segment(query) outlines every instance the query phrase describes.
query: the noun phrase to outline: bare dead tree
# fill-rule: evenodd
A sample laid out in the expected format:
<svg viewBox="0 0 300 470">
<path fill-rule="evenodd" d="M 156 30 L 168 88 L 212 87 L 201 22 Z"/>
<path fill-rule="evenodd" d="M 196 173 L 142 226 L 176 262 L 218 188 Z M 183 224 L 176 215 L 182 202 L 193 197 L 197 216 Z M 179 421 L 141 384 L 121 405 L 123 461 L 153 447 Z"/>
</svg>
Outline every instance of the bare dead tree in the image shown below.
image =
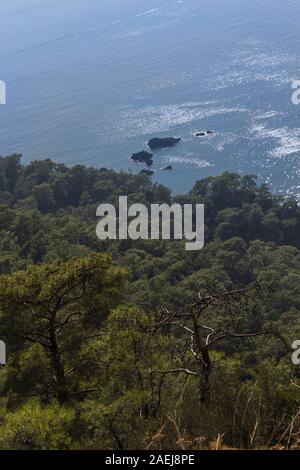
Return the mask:
<svg viewBox="0 0 300 470">
<path fill-rule="evenodd" d="M 198 383 L 200 402 L 209 406 L 211 393 L 210 381 L 212 366 L 211 351 L 217 344 L 229 339 L 246 339 L 269 335 L 277 337 L 284 345 L 285 349 L 289 350 L 289 346 L 283 337 L 273 324 L 268 325 L 267 327 L 259 331 L 247 331 L 236 319 L 239 315 L 239 309 L 245 307 L 241 299 L 247 299 L 250 293 L 254 291 L 258 292 L 262 289 L 256 282 L 255 284 L 243 289 L 230 290 L 220 294 L 214 294 L 202 297 L 200 293 L 196 302 L 185 311 L 180 313 L 166 310 L 156 320 L 152 328 L 153 332 L 166 327 L 173 328 L 180 328 L 188 338 L 188 358 L 183 366 L 163 371 L 154 371 L 164 377 L 170 374 L 185 374 L 197 379 Z M 213 327 L 207 324 L 208 320 L 204 316 L 210 308 L 216 309 L 224 314 L 222 317 L 221 324 Z"/>
</svg>

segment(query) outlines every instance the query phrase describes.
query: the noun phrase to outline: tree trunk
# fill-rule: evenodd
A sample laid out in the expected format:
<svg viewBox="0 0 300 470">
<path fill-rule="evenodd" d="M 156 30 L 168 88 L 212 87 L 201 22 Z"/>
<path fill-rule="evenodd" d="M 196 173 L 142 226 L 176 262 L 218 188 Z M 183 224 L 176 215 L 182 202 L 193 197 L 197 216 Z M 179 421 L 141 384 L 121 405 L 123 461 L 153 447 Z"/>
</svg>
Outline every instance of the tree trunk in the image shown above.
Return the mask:
<svg viewBox="0 0 300 470">
<path fill-rule="evenodd" d="M 55 331 L 55 328 L 52 324 L 50 327 L 50 344 L 51 358 L 55 376 L 56 382 L 56 387 L 57 397 L 60 404 L 64 404 L 69 398 L 66 384 L 64 367 L 62 362 Z"/>
<path fill-rule="evenodd" d="M 211 393 L 210 388 L 211 361 L 209 353 L 208 348 L 204 348 L 201 352 L 202 358 L 202 365 L 200 379 L 199 389 L 200 397 L 200 401 L 201 403 L 209 406 L 210 404 Z"/>
</svg>

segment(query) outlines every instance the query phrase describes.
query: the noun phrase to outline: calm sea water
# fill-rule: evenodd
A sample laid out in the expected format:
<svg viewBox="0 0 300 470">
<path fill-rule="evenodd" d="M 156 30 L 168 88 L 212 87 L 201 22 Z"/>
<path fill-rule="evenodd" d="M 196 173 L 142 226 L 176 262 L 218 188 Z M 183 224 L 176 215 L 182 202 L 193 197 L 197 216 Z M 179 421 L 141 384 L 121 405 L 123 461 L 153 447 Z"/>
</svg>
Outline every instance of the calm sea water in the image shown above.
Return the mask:
<svg viewBox="0 0 300 470">
<path fill-rule="evenodd" d="M 280 192 L 300 195 L 300 108 L 291 103 L 292 81 L 300 78 L 300 0 L 9 0 L 0 1 L 0 79 L 6 81 L 8 90 L 7 105 L 0 107 L 0 154 L 22 152 L 25 162 L 35 159 L 50 158 L 70 165 L 80 163 L 92 166 L 137 171 L 144 168 L 129 161 L 131 153 L 144 149 L 149 138 L 156 136 L 179 136 L 183 138 L 181 145 L 155 153 L 154 180 L 170 186 L 175 192 L 187 191 L 197 179 L 226 170 L 254 174 Z M 214 135 L 206 138 L 195 138 L 193 132 L 212 128 Z M 161 171 L 167 165 L 172 165 L 173 171 Z"/>
</svg>

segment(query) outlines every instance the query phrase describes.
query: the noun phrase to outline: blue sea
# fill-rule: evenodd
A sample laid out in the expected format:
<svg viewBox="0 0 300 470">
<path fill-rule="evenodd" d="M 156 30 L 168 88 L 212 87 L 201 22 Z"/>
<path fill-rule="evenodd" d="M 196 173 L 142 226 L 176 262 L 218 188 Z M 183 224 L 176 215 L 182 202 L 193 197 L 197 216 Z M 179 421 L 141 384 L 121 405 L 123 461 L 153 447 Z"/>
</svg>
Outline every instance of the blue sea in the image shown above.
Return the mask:
<svg viewBox="0 0 300 470">
<path fill-rule="evenodd" d="M 171 187 L 175 194 L 189 190 L 197 179 L 219 174 L 225 170 L 256 175 L 278 193 L 300 195 L 300 107 L 292 103 L 292 82 L 300 78 L 300 0 L 8 0 L 0 0 L 0 78 L 7 84 L 7 104 L 0 107 L 0 153 L 4 155 L 16 152 L 22 153 L 24 162 L 48 158 L 71 165 L 79 164 L 140 172 L 144 167 L 130 161 L 130 155 L 147 147 L 147 142 L 152 136 L 182 136 L 182 142 L 175 147 L 154 152 L 153 180 Z M 196 138 L 195 131 L 213 130 L 213 136 Z M 170 171 L 161 171 L 168 165 L 174 168 Z"/>
</svg>

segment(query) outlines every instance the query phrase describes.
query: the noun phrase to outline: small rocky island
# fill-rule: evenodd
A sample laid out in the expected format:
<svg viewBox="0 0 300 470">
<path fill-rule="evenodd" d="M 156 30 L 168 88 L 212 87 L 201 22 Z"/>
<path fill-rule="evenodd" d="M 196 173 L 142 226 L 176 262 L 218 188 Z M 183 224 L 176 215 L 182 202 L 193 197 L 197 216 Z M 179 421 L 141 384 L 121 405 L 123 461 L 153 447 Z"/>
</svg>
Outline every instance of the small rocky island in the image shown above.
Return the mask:
<svg viewBox="0 0 300 470">
<path fill-rule="evenodd" d="M 153 138 L 149 140 L 148 145 L 152 151 L 153 150 L 160 149 L 173 146 L 180 142 L 183 139 L 179 138 L 170 137 L 167 137 L 163 138 Z"/>
<path fill-rule="evenodd" d="M 142 169 L 144 170 L 140 171 L 140 174 L 143 174 L 147 176 L 152 176 L 154 173 L 154 171 L 146 169 Z"/>
<path fill-rule="evenodd" d="M 213 133 L 213 131 L 212 130 L 209 130 L 205 131 L 199 131 L 194 134 L 197 137 L 203 137 L 208 135 L 212 135 Z"/>
<path fill-rule="evenodd" d="M 140 151 L 142 152 L 134 153 L 131 157 L 131 159 L 136 162 L 144 163 L 148 166 L 151 166 L 153 163 L 153 154 L 146 151 Z"/>
</svg>

